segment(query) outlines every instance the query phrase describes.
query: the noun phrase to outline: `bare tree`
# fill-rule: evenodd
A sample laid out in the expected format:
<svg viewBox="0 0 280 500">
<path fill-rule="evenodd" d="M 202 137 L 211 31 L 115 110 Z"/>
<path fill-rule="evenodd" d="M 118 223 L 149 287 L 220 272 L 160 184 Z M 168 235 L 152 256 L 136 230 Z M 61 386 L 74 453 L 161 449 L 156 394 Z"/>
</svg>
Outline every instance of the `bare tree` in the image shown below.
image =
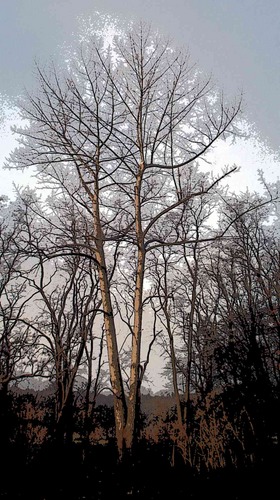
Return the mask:
<svg viewBox="0 0 280 500">
<path fill-rule="evenodd" d="M 204 380 L 211 379 L 211 385 L 205 386 L 204 398 L 209 401 L 209 396 L 214 401 L 212 394 L 216 394 L 225 405 L 223 411 L 230 432 L 237 442 L 244 461 L 255 460 L 260 452 L 259 447 L 267 447 L 272 440 L 271 435 L 278 432 L 278 424 L 273 416 L 277 401 L 277 393 L 279 385 L 279 359 L 278 302 L 279 242 L 273 233 L 274 227 L 270 220 L 271 208 L 263 205 L 264 198 L 259 195 L 247 193 L 239 196 L 232 196 L 230 202 L 227 198 L 223 211 L 223 225 L 234 220 L 229 233 L 230 238 L 222 242 L 215 242 L 202 263 L 203 271 L 207 277 L 200 307 L 203 319 L 211 319 L 200 334 L 199 363 L 205 359 L 200 368 Z M 254 453 L 250 455 L 246 441 L 249 435 L 254 435 L 255 444 Z M 208 334 L 207 350 L 201 349 Z M 252 211 L 247 209 L 257 204 L 259 208 Z M 215 332 L 212 341 L 212 350 L 210 338 L 211 330 Z"/>
<path fill-rule="evenodd" d="M 34 331 L 24 322 L 30 302 L 34 296 L 34 292 L 29 294 L 27 280 L 23 269 L 25 258 L 18 247 L 19 240 L 21 239 L 23 228 L 19 214 L 19 201 L 11 202 L 3 197 L 1 201 L 0 228 L 0 422 L 0 438 L 2 450 L 6 447 L 10 438 L 9 429 L 9 420 L 10 400 L 9 391 L 12 386 L 24 380 L 32 378 L 41 374 L 43 366 L 39 359 L 40 351 Z"/>
<path fill-rule="evenodd" d="M 72 441 L 72 421 L 74 390 L 77 376 L 82 369 L 88 371 L 88 378 L 92 380 L 92 365 L 95 353 L 93 349 L 94 337 L 94 323 L 100 310 L 99 285 L 95 263 L 86 255 L 75 252 L 76 242 L 88 239 L 86 214 L 77 211 L 70 198 L 62 196 L 49 199 L 42 204 L 32 192 L 21 192 L 23 235 L 17 246 L 26 257 L 29 265 L 25 273 L 28 294 L 36 299 L 30 302 L 29 318 L 24 319 L 25 325 L 36 334 L 37 344 L 41 349 L 41 359 L 45 361 L 45 377 L 55 383 L 56 391 L 55 420 L 55 434 L 58 446 L 63 444 L 65 434 L 68 442 Z M 64 252 L 60 252 L 62 244 Z M 98 350 L 100 357 L 102 351 Z"/>
<path fill-rule="evenodd" d="M 217 199 L 213 191 L 210 201 L 206 196 L 191 199 L 185 206 L 180 218 L 177 222 L 176 232 L 182 236 L 187 243 L 182 244 L 175 252 L 171 245 L 153 251 L 149 271 L 149 279 L 153 285 L 154 302 L 158 303 L 157 316 L 162 328 L 161 345 L 167 358 L 166 374 L 171 372 L 172 385 L 175 399 L 178 424 L 178 446 L 185 461 L 192 463 L 190 442 L 192 438 L 191 421 L 190 417 L 192 398 L 196 396 L 201 383 L 197 378 L 198 359 L 202 360 L 201 351 L 203 343 L 203 327 L 206 323 L 205 316 L 202 311 L 202 300 L 204 286 L 203 263 L 211 242 L 201 243 L 204 239 L 208 239 L 210 228 L 209 220 L 217 208 Z M 202 176 L 194 169 L 189 174 L 188 184 L 190 191 L 194 190 L 196 184 L 202 181 Z M 208 356 L 206 363 L 211 363 Z"/>
<path fill-rule="evenodd" d="M 20 219 L 20 209 L 18 201 L 12 203 L 2 199 L 1 204 L 0 233 L 0 266 L 1 270 L 0 287 L 0 319 L 1 323 L 0 340 L 0 381 L 2 394 L 7 394 L 9 384 L 13 381 L 35 376 L 40 370 L 36 358 L 36 340 L 31 329 L 26 325 L 24 320 L 29 303 L 35 293 L 28 293 L 28 285 L 25 273 L 23 269 L 25 262 L 25 256 L 22 254 L 18 245 L 23 233 L 23 225 Z"/>
<path fill-rule="evenodd" d="M 87 211 L 92 221 L 92 233 L 86 247 L 76 242 L 76 252 L 84 251 L 95 260 L 98 269 L 111 382 L 114 398 L 117 443 L 121 457 L 124 444 L 130 450 L 134 441 L 137 416 L 143 321 L 143 296 L 147 255 L 158 248 L 171 247 L 178 248 L 191 241 L 175 229 L 191 199 L 209 195 L 218 183 L 237 168 L 228 169 L 211 179 L 202 180 L 193 191 L 189 189 L 187 173 L 200 159 L 204 159 L 209 151 L 218 140 L 236 132 L 235 121 L 240 109 L 240 102 L 227 106 L 210 81 L 201 79 L 198 70 L 190 63 L 189 56 L 173 48 L 159 36 L 153 35 L 151 29 L 140 26 L 132 31 L 116 36 L 109 47 L 104 46 L 103 40 L 92 39 L 82 46 L 64 73 L 51 69 L 49 73 L 38 69 L 39 86 L 38 95 L 30 95 L 22 105 L 22 116 L 31 123 L 28 129 L 20 130 L 22 145 L 11 158 L 12 165 L 20 168 L 37 165 L 42 180 L 58 190 L 66 190 L 77 204 Z M 134 254 L 133 330 L 131 336 L 129 395 L 126 401 L 118 348 L 118 337 L 109 277 L 113 256 L 118 259 L 117 247 L 121 244 L 127 256 Z"/>
<path fill-rule="evenodd" d="M 273 226 L 269 226 L 268 219 L 272 208 L 264 206 L 246 214 L 244 208 L 257 202 L 260 206 L 263 200 L 255 195 L 241 197 L 225 209 L 225 218 L 236 218 L 236 213 L 244 213 L 234 223 L 231 228 L 231 237 L 230 244 L 217 245 L 217 250 L 208 261 L 208 275 L 216 280 L 212 289 L 219 293 L 219 301 L 217 309 L 219 323 L 218 328 L 222 327 L 227 336 L 228 347 L 237 348 L 236 342 L 238 337 L 239 349 L 239 361 L 243 358 L 245 365 L 253 369 L 254 376 L 262 385 L 270 378 L 274 385 L 278 378 L 275 369 L 277 363 L 275 355 L 278 349 L 279 333 L 277 278 L 277 267 L 279 243 L 273 234 Z M 235 366 L 235 375 L 233 370 L 231 375 L 238 380 L 238 368 Z M 219 339 L 225 339 L 224 334 Z"/>
</svg>

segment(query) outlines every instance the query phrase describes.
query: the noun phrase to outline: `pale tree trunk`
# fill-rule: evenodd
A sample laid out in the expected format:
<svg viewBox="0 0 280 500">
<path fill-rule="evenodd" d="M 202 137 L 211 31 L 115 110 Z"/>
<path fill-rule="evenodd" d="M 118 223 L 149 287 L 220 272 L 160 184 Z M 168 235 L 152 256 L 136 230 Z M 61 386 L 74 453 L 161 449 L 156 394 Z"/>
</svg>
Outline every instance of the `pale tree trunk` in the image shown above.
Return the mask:
<svg viewBox="0 0 280 500">
<path fill-rule="evenodd" d="M 134 302 L 134 322 L 132 344 L 130 374 L 130 388 L 128 404 L 128 413 L 125 434 L 126 448 L 131 451 L 134 441 L 139 414 L 140 400 L 139 402 L 140 394 L 140 366 L 141 344 L 142 330 L 143 306 L 143 284 L 144 276 L 145 252 L 142 247 L 138 252 L 138 257 L 136 283 Z"/>
<path fill-rule="evenodd" d="M 95 192 L 93 199 L 94 226 L 95 234 L 95 257 L 97 261 L 102 302 L 104 314 L 104 326 L 106 337 L 110 378 L 111 386 L 114 397 L 114 409 L 116 432 L 116 437 L 119 455 L 121 459 L 123 451 L 124 430 L 126 419 L 126 403 L 119 360 L 116 331 L 113 313 L 107 267 L 104 250 L 104 239 L 100 221 L 98 187 L 96 181 Z"/>
<path fill-rule="evenodd" d="M 142 179 L 144 168 L 144 163 L 140 163 L 139 173 L 136 181 L 135 190 L 135 225 L 138 248 L 134 301 L 134 320 L 132 342 L 130 373 L 130 388 L 128 404 L 128 412 L 125 433 L 126 448 L 131 451 L 135 439 L 136 427 L 138 422 L 140 403 L 140 366 L 141 344 L 142 331 L 143 309 L 143 289 L 144 281 L 145 259 L 145 251 L 141 212 L 141 191 Z"/>
</svg>

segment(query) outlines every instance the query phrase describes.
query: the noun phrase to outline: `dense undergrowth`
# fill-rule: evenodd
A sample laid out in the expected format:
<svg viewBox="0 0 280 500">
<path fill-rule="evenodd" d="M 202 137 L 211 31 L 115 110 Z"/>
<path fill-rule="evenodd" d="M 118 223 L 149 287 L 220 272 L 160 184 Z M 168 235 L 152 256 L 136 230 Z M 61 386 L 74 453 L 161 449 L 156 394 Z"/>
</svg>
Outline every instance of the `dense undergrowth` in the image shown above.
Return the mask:
<svg viewBox="0 0 280 500">
<path fill-rule="evenodd" d="M 143 407 L 146 411 L 139 422 L 139 437 L 133 455 L 124 456 L 123 461 L 119 461 L 115 444 L 113 411 L 110 397 L 104 398 L 107 404 L 100 404 L 96 406 L 90 430 L 84 428 L 82 406 L 74 407 L 70 429 L 59 442 L 55 431 L 53 410 L 54 406 L 53 396 L 42 397 L 40 393 L 12 392 L 7 397 L 6 411 L 2 411 L 1 435 L 3 464 L 0 491 L 0 498 L 45 500 L 66 499 L 81 500 L 136 498 L 148 500 L 161 498 L 180 499 L 198 499 L 208 497 L 219 499 L 245 499 L 266 497 L 276 484 L 277 472 L 277 444 L 275 434 L 271 440 L 269 434 L 275 432 L 278 407 L 271 405 L 262 417 L 256 401 L 255 409 L 259 419 L 263 418 L 262 436 L 259 423 L 259 435 L 243 435 L 243 442 L 238 445 L 238 439 L 234 439 L 234 433 L 217 436 L 212 435 L 212 447 L 216 446 L 221 455 L 216 457 L 210 443 L 206 442 L 204 448 L 198 447 L 198 441 L 204 431 L 204 439 L 208 438 L 204 427 L 208 421 L 208 433 L 213 432 L 213 415 L 216 414 L 216 424 L 222 428 L 222 416 L 216 401 L 215 412 L 208 406 L 207 420 L 198 422 L 198 417 L 202 415 L 202 405 L 193 405 L 193 419 L 189 434 L 192 440 L 190 455 L 193 463 L 184 454 L 183 441 L 176 425 L 176 413 L 172 404 L 172 397 L 143 396 Z"/>
</svg>

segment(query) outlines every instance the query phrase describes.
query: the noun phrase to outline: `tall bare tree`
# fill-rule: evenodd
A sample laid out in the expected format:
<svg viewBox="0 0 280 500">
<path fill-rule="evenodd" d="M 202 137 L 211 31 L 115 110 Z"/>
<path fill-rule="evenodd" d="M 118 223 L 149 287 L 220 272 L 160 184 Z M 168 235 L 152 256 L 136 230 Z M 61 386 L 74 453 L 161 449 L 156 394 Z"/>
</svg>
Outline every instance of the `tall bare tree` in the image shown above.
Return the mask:
<svg viewBox="0 0 280 500">
<path fill-rule="evenodd" d="M 137 416 L 143 322 L 143 300 L 147 256 L 158 248 L 171 247 L 178 248 L 190 241 L 178 229 L 178 222 L 192 199 L 210 194 L 219 181 L 234 171 L 236 167 L 217 173 L 216 178 L 203 180 L 191 190 L 188 183 L 188 172 L 202 159 L 218 140 L 236 132 L 235 121 L 240 109 L 240 102 L 228 106 L 209 80 L 203 80 L 185 52 L 177 50 L 150 29 L 140 25 L 125 33 L 116 35 L 108 47 L 103 38 L 93 37 L 80 47 L 63 73 L 52 68 L 49 72 L 38 69 L 39 89 L 37 94 L 29 95 L 22 104 L 22 116 L 29 121 L 29 128 L 20 130 L 21 145 L 11 158 L 12 164 L 19 168 L 37 165 L 41 180 L 58 191 L 66 190 L 76 203 L 87 211 L 92 221 L 92 231 L 87 245 L 76 242 L 75 252 L 85 252 L 95 259 L 99 276 L 111 382 L 114 398 L 117 444 L 121 456 L 124 444 L 129 451 L 133 444 Z M 121 255 L 134 256 L 133 327 L 131 336 L 129 393 L 126 400 L 119 355 L 117 331 L 110 282 L 110 268 Z"/>
</svg>

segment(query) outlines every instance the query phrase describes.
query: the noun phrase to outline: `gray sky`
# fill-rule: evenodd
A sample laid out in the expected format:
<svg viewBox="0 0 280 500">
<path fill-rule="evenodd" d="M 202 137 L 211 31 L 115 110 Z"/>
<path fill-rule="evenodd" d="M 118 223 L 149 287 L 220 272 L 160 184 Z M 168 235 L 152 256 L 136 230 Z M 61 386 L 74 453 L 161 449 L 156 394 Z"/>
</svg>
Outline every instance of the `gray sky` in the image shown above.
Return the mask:
<svg viewBox="0 0 280 500">
<path fill-rule="evenodd" d="M 97 10 L 106 14 L 116 15 L 123 19 L 141 19 L 150 23 L 164 33 L 172 37 L 176 44 L 185 45 L 202 70 L 212 73 L 226 92 L 238 94 L 242 88 L 244 92 L 247 112 L 251 121 L 255 123 L 263 138 L 268 138 L 274 149 L 279 150 L 280 125 L 279 96 L 280 82 L 280 0 L 78 0 L 0 0 L 0 93 L 13 96 L 22 91 L 23 86 L 30 87 L 34 78 L 33 63 L 35 58 L 44 63 L 55 54 L 59 45 L 68 40 L 78 27 L 78 16 L 90 16 Z"/>
</svg>

